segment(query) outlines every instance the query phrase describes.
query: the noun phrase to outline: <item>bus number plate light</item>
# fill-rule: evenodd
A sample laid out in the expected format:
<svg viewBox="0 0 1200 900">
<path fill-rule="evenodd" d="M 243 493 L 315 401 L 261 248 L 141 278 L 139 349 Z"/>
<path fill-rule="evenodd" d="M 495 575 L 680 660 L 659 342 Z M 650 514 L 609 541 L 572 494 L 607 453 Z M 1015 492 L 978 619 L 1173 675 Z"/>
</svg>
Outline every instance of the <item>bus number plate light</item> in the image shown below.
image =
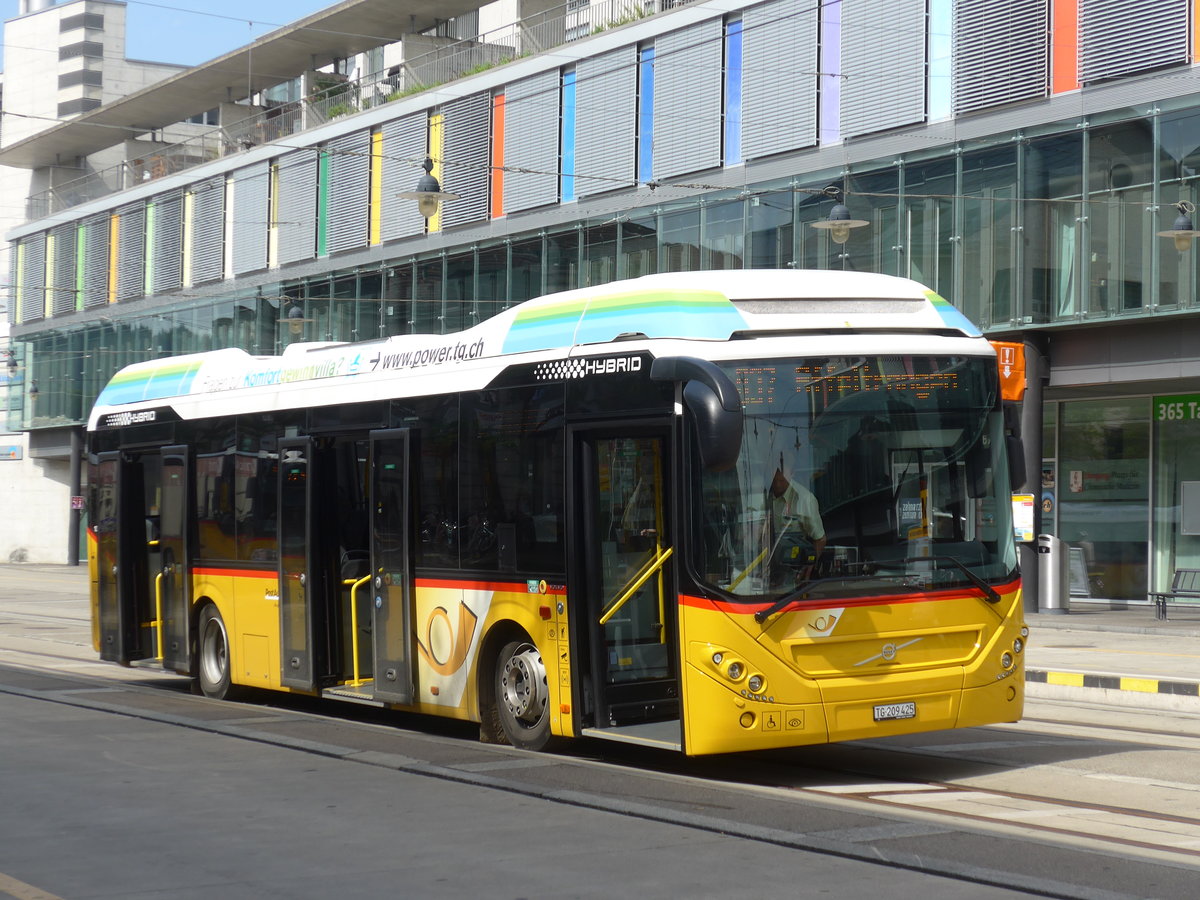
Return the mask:
<svg viewBox="0 0 1200 900">
<path fill-rule="evenodd" d="M 883 704 L 874 706 L 874 721 L 880 721 L 916 718 L 916 705 L 913 701 L 899 703 Z"/>
</svg>

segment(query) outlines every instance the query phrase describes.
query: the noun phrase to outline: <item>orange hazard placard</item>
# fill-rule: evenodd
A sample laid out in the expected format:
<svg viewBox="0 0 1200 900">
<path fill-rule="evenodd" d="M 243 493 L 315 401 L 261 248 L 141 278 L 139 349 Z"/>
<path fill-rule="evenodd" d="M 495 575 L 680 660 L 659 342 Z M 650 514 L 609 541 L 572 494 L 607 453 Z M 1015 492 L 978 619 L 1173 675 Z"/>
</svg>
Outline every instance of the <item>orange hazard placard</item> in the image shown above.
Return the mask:
<svg viewBox="0 0 1200 900">
<path fill-rule="evenodd" d="M 997 353 L 1002 399 L 1008 401 L 1022 401 L 1026 386 L 1026 372 L 1024 350 L 1024 345 L 1020 343 L 991 341 Z"/>
</svg>

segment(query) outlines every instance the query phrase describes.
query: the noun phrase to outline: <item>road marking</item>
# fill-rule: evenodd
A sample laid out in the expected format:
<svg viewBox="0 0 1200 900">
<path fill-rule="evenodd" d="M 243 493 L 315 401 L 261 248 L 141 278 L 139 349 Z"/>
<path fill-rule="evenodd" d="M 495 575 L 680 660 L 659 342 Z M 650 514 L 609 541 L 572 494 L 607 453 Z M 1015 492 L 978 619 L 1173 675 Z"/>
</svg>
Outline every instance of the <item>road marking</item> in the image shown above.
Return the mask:
<svg viewBox="0 0 1200 900">
<path fill-rule="evenodd" d="M 30 885 L 4 874 L 0 872 L 0 892 L 4 892 L 17 900 L 63 900 L 58 896 Z"/>
<path fill-rule="evenodd" d="M 924 792 L 943 791 L 947 789 L 943 786 L 937 785 L 921 785 L 910 782 L 898 783 L 879 783 L 850 784 L 819 786 L 810 786 L 805 789 L 815 792 L 835 794 L 870 794 L 902 791 L 906 793 L 916 791 Z"/>
</svg>

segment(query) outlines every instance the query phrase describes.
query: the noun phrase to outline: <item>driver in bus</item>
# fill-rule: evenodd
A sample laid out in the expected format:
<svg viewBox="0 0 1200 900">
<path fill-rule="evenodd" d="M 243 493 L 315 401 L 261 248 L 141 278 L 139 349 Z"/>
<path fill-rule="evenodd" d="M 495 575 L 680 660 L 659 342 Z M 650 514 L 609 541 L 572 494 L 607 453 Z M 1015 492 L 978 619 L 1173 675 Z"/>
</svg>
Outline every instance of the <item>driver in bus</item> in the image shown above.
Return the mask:
<svg viewBox="0 0 1200 900">
<path fill-rule="evenodd" d="M 811 579 L 816 565 L 826 544 L 826 536 L 816 498 L 808 489 L 793 480 L 781 454 L 767 493 L 770 558 L 771 579 L 773 583 L 783 582 L 790 576 L 798 583 Z"/>
</svg>

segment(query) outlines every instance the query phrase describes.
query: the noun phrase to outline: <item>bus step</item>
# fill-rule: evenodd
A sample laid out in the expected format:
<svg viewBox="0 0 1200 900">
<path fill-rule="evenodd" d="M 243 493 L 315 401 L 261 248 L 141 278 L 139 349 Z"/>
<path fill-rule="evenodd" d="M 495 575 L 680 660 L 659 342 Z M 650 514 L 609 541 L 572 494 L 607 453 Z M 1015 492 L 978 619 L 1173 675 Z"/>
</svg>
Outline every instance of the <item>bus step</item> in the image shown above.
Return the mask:
<svg viewBox="0 0 1200 900">
<path fill-rule="evenodd" d="M 678 751 L 682 751 L 681 732 L 681 722 L 677 719 L 661 721 L 603 728 L 585 728 L 581 731 L 584 736 Z"/>
<path fill-rule="evenodd" d="M 363 684 L 354 686 L 347 684 L 326 688 L 321 691 L 321 696 L 348 702 L 353 702 L 371 706 L 382 707 L 388 705 L 375 698 L 374 684 L 371 680 Z"/>
</svg>

